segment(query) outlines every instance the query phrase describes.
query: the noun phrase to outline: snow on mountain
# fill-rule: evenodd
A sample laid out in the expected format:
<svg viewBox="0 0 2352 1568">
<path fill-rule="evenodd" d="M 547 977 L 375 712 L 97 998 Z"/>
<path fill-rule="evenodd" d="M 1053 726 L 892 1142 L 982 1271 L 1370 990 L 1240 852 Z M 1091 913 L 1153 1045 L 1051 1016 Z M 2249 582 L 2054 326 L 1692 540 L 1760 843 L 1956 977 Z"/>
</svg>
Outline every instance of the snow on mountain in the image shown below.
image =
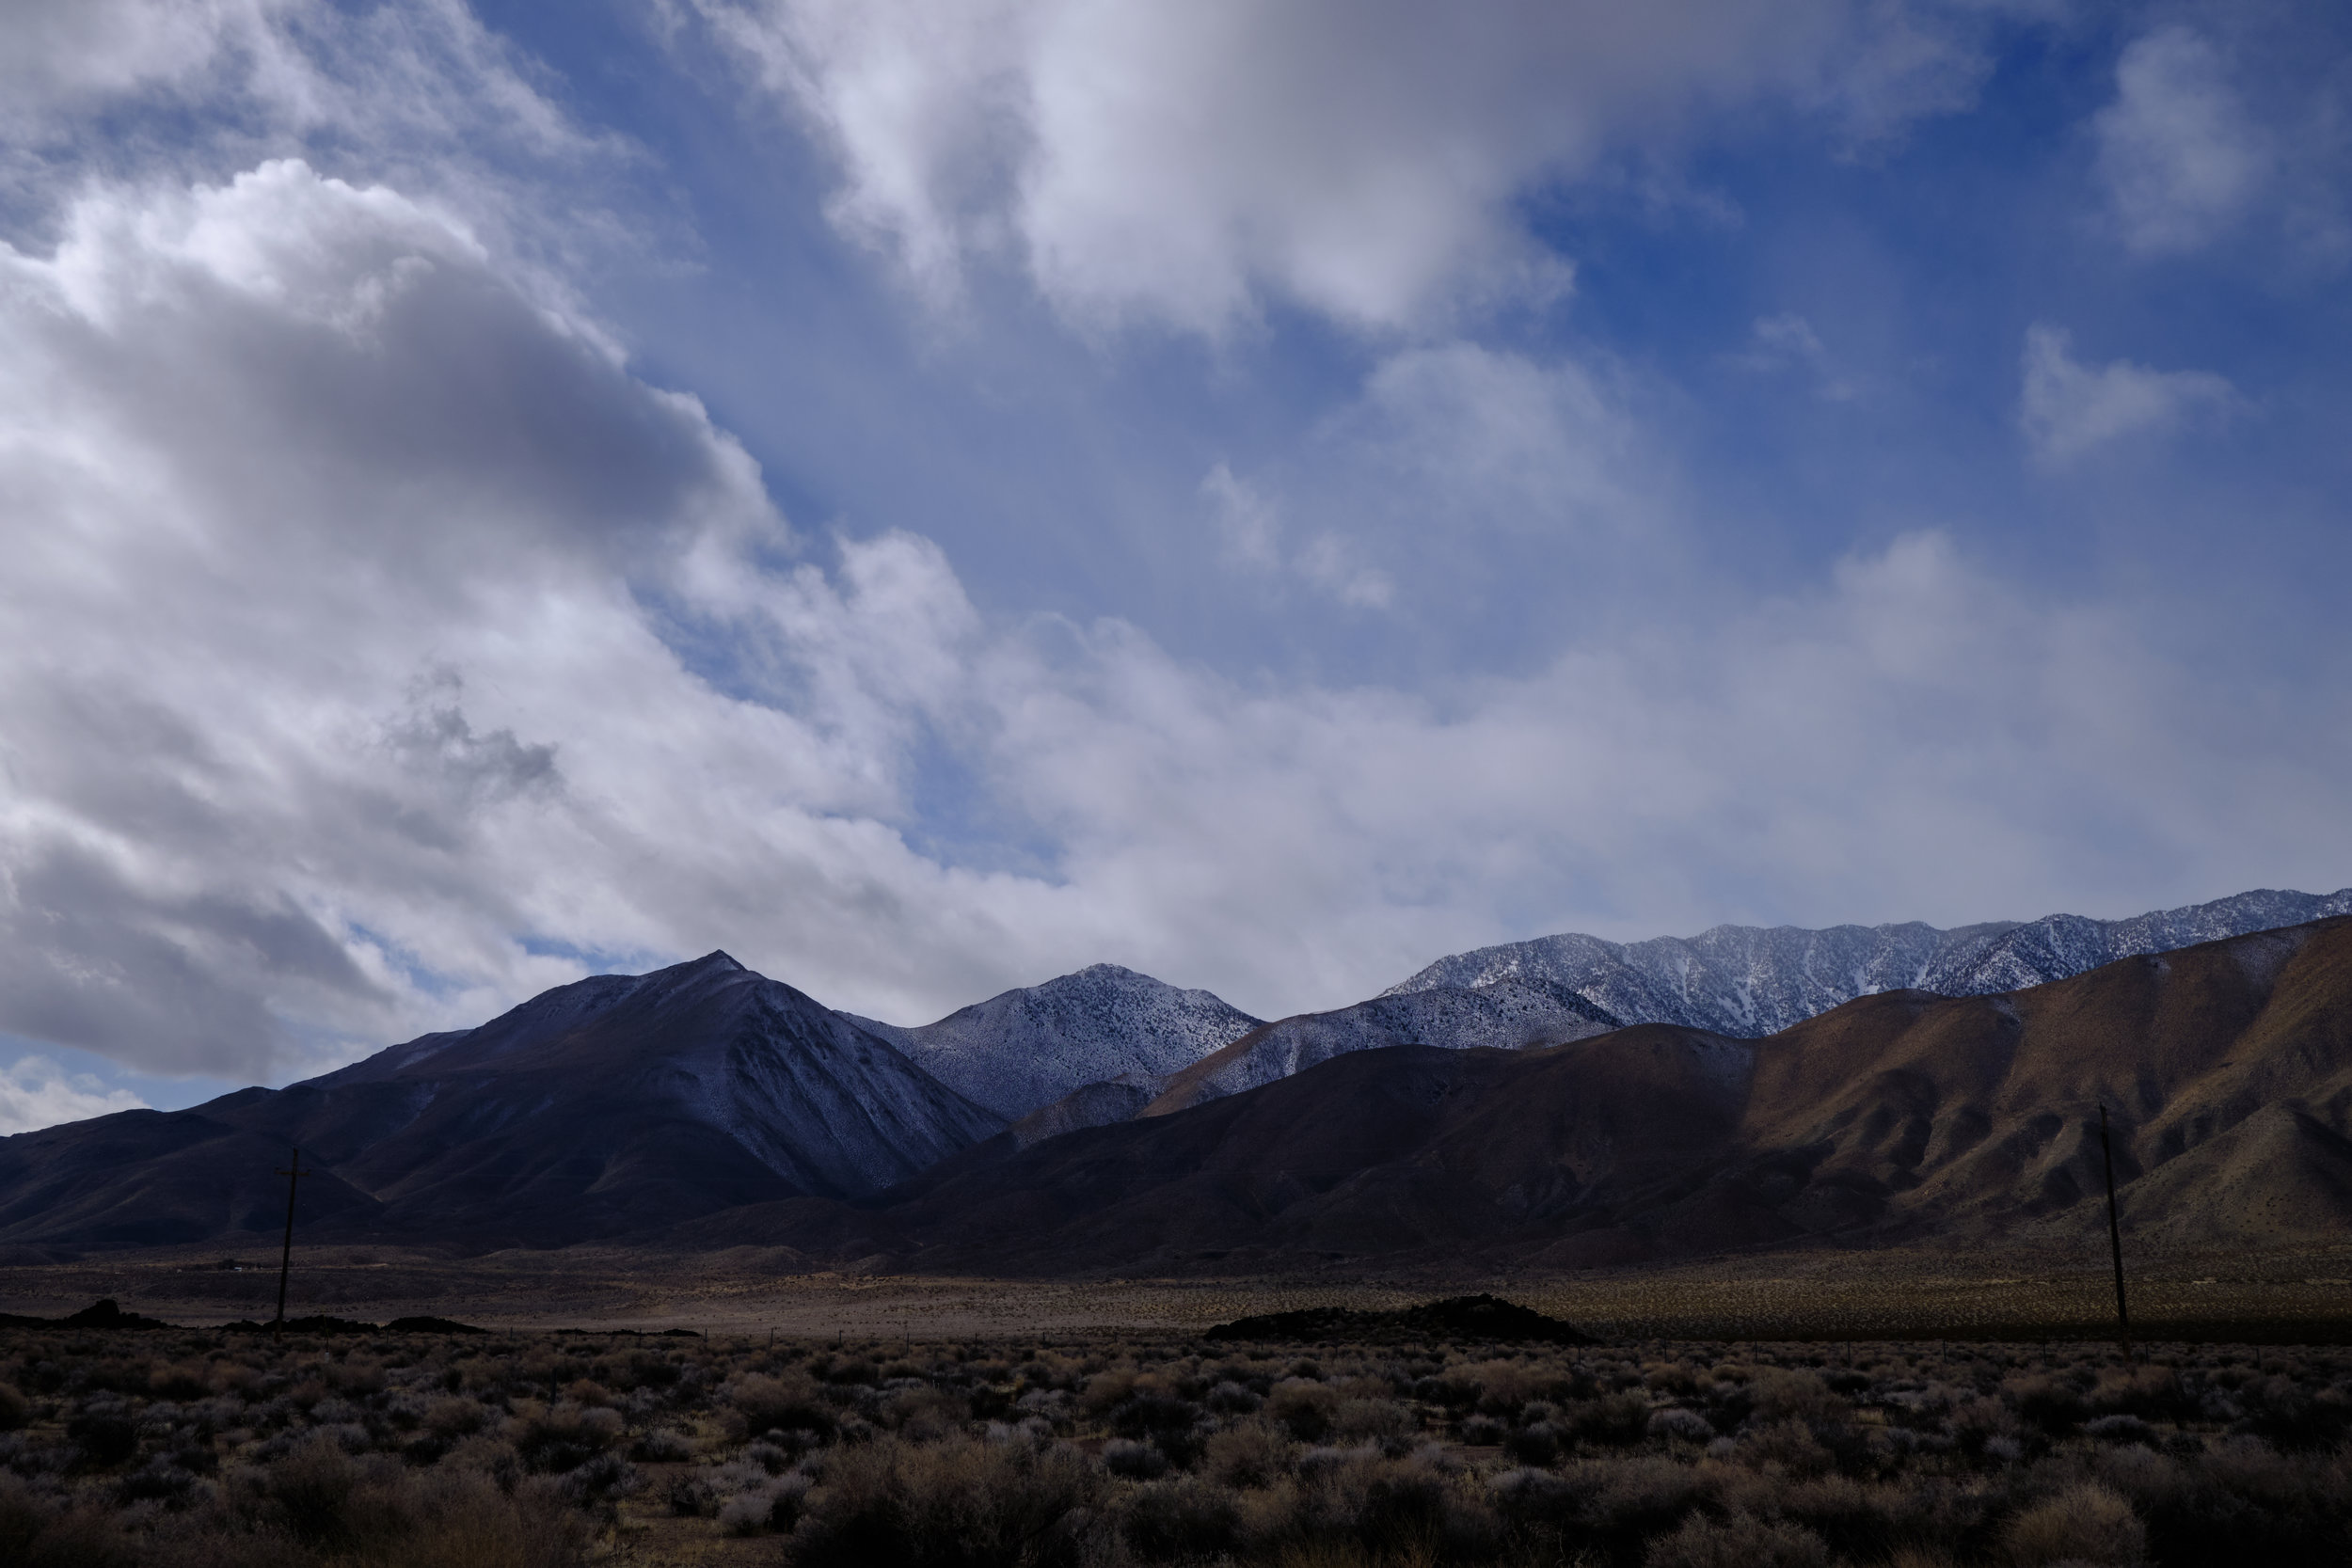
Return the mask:
<svg viewBox="0 0 2352 1568">
<path fill-rule="evenodd" d="M 1621 1021 L 1583 998 L 1539 982 L 1503 978 L 1477 988 L 1434 987 L 1405 994 L 1384 996 L 1335 1011 L 1295 1016 L 1264 1025 L 1168 1078 L 1140 1115 L 1162 1115 L 1262 1085 L 1346 1053 L 1389 1046 L 1422 1045 L 1458 1049 L 1484 1047 L 1518 1050 L 1583 1038 L 1618 1027 Z"/>
<path fill-rule="evenodd" d="M 1012 1122 L 1055 1102 L 1081 1086 L 1120 1078 L 1159 1078 L 1185 1068 L 1260 1024 L 1207 990 L 1184 990 L 1113 964 L 1098 964 L 1037 986 L 1010 990 L 921 1027 L 898 1026 L 852 1017 L 855 1025 L 884 1038 L 956 1092 Z"/>
<path fill-rule="evenodd" d="M 1992 994 L 2065 978 L 2110 961 L 2352 912 L 2352 888 L 2327 896 L 2261 889 L 2203 904 L 2108 922 L 2061 913 L 2024 924 L 1999 922 L 1944 930 L 1918 923 L 1822 929 L 1722 926 L 1691 939 L 1662 938 L 1622 944 L 1575 933 L 1484 948 L 1442 958 L 1382 994 L 1392 998 L 1442 989 L 1482 989 L 1511 981 L 1579 997 L 1627 1022 L 1666 1022 L 1746 1038 L 1772 1034 L 1863 994 L 1907 988 L 1948 995 Z"/>
</svg>

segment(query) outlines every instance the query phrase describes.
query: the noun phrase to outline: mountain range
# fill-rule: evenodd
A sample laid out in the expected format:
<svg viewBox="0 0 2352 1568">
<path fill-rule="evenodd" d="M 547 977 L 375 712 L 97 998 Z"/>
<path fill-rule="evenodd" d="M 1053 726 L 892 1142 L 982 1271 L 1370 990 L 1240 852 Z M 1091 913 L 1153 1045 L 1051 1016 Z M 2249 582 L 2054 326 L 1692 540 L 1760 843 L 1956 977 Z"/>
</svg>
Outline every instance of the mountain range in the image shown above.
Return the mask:
<svg viewBox="0 0 2352 1568">
<path fill-rule="evenodd" d="M 685 1230 L 677 1245 L 789 1244 L 815 1259 L 882 1259 L 911 1272 L 1179 1274 L 1456 1267 L 1582 1268 L 1818 1242 L 1970 1243 L 2103 1233 L 2101 1109 L 2108 1115 L 2124 1222 L 2138 1247 L 2171 1243 L 2249 1247 L 2342 1241 L 2352 1222 L 2352 918 L 2341 918 L 2115 961 L 2067 980 L 1988 996 L 1943 997 L 1907 989 L 1863 997 L 1759 1040 L 1658 1022 L 1523 1052 L 1406 1046 L 1344 1053 L 1289 1077 L 1175 1114 L 1077 1131 L 1025 1146 L 1008 1133 L 961 1152 L 868 1205 L 792 1201 L 727 1212 Z"/>
<path fill-rule="evenodd" d="M 1994 994 L 2071 976 L 2114 959 L 2352 913 L 2352 888 L 2325 896 L 2261 889 L 2213 902 L 2109 922 L 2061 914 L 2027 923 L 1996 922 L 1943 931 L 1920 923 L 1826 928 L 1718 927 L 1697 937 L 1619 944 L 1574 933 L 1479 949 L 1438 960 L 1367 1003 L 1263 1025 L 1180 1071 L 1088 1085 L 1067 1102 L 1045 1109 L 1021 1130 L 1028 1138 L 1138 1116 L 1162 1115 L 1259 1085 L 1348 1051 L 1399 1045 L 1522 1047 L 1565 1042 L 1627 1024 L 1669 1023 L 1740 1038 L 1762 1037 L 1861 996 L 1904 988 L 1954 996 Z"/>
<path fill-rule="evenodd" d="M 286 1090 L 245 1089 L 183 1112 L 127 1112 L 0 1140 L 0 1243 L 56 1251 L 221 1242 L 271 1229 L 283 1203 L 278 1168 L 296 1144 L 315 1173 L 301 1189 L 306 1235 L 429 1242 L 472 1250 L 609 1240 L 683 1244 L 783 1242 L 816 1258 L 884 1256 L 1040 1268 L 1465 1247 L 1626 1257 L 1867 1227 L 1921 1232 L 2035 1223 L 2056 1195 L 1983 1179 L 1983 1145 L 2041 1181 L 2080 1154 L 2065 1125 L 2081 1087 L 1960 1065 L 2019 1052 L 2002 1018 L 2130 1034 L 2133 1000 L 2110 987 L 2095 1006 L 2041 1000 L 2050 982 L 2188 942 L 2198 976 L 2293 956 L 2292 1006 L 2341 1019 L 2347 1001 L 2301 953 L 2340 947 L 2350 891 L 2326 897 L 2265 892 L 2119 923 L 2062 917 L 1944 932 L 1919 925 L 1808 931 L 1720 927 L 1698 938 L 1618 945 L 1569 935 L 1457 955 L 1357 1006 L 1262 1023 L 1211 995 L 1104 964 L 907 1029 L 836 1012 L 719 954 L 641 976 L 597 976 L 549 991 L 478 1028 L 423 1037 Z M 2308 1030 L 2250 1036 L 2241 1012 L 2282 1006 L 2261 981 L 2261 998 L 2198 1012 L 2186 1053 L 2241 1051 L 2272 1065 L 2224 1093 L 2156 1069 L 2110 1084 L 2138 1162 L 2178 1186 L 2191 1153 L 2306 1172 L 2305 1209 L 2339 1216 L 2326 1139 L 2345 1134 L 2344 1097 L 2312 1076 L 2335 1046 Z M 1844 1065 L 1767 1117 L 1790 1061 Z M 1908 1165 L 1879 1146 L 1915 1121 L 1926 1129 Z M 2058 1062 L 2068 1050 L 2044 1023 L 2034 1048 Z M 2274 921 L 2291 931 L 2247 945 L 2243 934 Z M 1857 1084 L 1879 1099 L 1822 1110 Z"/>
</svg>

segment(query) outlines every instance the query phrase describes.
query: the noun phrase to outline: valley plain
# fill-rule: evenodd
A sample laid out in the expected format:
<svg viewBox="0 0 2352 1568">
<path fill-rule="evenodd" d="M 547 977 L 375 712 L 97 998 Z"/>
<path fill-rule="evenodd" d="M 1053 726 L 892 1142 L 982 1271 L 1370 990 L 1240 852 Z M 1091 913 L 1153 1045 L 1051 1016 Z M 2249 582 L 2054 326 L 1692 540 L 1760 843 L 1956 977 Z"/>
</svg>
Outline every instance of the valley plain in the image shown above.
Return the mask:
<svg viewBox="0 0 2352 1568">
<path fill-rule="evenodd" d="M 1343 1265 L 1283 1275 L 1046 1279 L 808 1271 L 765 1248 L 685 1257 L 600 1247 L 443 1258 L 414 1249 L 323 1247 L 297 1251 L 288 1311 L 382 1322 L 404 1316 L 438 1316 L 506 1332 L 692 1329 L 718 1335 L 868 1336 L 1007 1340 L 1044 1336 L 1107 1339 L 1138 1333 L 1194 1335 L 1232 1318 L 1320 1306 L 1387 1308 L 1454 1293 L 1499 1293 L 1612 1338 L 1754 1340 L 2102 1340 L 2114 1335 L 2113 1286 L 2104 1251 L 1906 1249 L 1783 1251 L 1585 1272 L 1360 1274 Z M 2239 1249 L 2182 1250 L 2129 1259 L 2133 1328 L 2143 1340 L 2352 1344 L 2352 1238 L 2337 1244 L 2251 1253 Z M 192 1327 L 270 1315 L 276 1293 L 275 1259 L 250 1259 L 243 1273 L 178 1249 L 63 1263 L 0 1265 L 0 1312 L 56 1317 L 109 1297 L 127 1309 Z"/>
</svg>

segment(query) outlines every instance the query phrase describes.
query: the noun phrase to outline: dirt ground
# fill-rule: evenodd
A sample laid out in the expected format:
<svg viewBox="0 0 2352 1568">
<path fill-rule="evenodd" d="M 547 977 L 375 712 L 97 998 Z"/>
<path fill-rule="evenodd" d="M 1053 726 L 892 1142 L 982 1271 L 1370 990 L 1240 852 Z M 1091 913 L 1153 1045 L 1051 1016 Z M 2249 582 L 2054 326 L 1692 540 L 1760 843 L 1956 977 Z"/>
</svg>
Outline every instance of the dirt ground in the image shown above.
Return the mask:
<svg viewBox="0 0 2352 1568">
<path fill-rule="evenodd" d="M 2114 1291 L 2106 1259 L 1915 1251 L 1826 1251 L 1709 1259 L 1654 1268 L 1481 1276 L 1355 1274 L 1341 1266 L 1292 1277 L 1033 1280 L 792 1272 L 796 1259 L 753 1247 L 689 1258 L 589 1248 L 453 1258 L 398 1248 L 296 1248 L 288 1302 L 291 1316 L 320 1312 L 373 1321 L 427 1313 L 499 1329 L 693 1329 L 723 1335 L 995 1338 L 1195 1331 L 1239 1316 L 1313 1306 L 1397 1307 L 1449 1294 L 1493 1291 L 1613 1338 L 1740 1340 L 1870 1338 L 2023 1339 L 2106 1336 L 2113 1330 Z M 2215 1252 L 2133 1260 L 2129 1279 L 2134 1324 L 2143 1338 L 2343 1342 L 2352 1339 L 2352 1239 L 2338 1247 L 2264 1255 Z M 278 1285 L 277 1257 L 166 1252 L 112 1255 L 68 1263 L 0 1262 L 0 1311 L 55 1316 L 111 1296 L 126 1309 L 193 1326 L 273 1314 Z"/>
</svg>

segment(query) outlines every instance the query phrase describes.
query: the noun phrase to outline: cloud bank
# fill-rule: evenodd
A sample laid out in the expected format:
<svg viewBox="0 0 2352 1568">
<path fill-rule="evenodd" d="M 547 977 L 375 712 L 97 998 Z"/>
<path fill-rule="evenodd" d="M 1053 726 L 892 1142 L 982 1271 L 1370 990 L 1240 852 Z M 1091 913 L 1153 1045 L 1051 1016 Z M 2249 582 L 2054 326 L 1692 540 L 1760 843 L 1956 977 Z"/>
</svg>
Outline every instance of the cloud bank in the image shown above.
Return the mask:
<svg viewBox="0 0 2352 1568">
<path fill-rule="evenodd" d="M 750 462 L 691 400 L 637 382 L 598 341 L 499 272 L 460 223 L 407 198 L 275 162 L 218 187 L 89 194 L 51 257 L 7 256 L 0 328 L 0 486 L 24 529 L 0 598 L 15 634 L 0 686 L 7 781 L 0 1030 L 93 1048 L 151 1070 L 275 1073 L 429 1025 L 464 1022 L 591 963 L 727 948 L 834 1003 L 904 1019 L 1108 957 L 1280 1010 L 1348 1000 L 1461 941 L 1613 910 L 1697 909 L 1723 879 L 1865 914 L 2040 907 L 2059 884 L 2135 886 L 2125 863 L 2152 845 L 2186 864 L 2346 836 L 2341 822 L 2239 810 L 2248 786 L 2210 753 L 2226 700 L 2165 661 L 2126 616 L 2018 598 L 1928 533 L 1853 558 L 1818 590 L 1706 626 L 1677 624 L 1564 654 L 1534 675 L 1429 691 L 1330 685 L 1248 690 L 1175 658 L 1123 624 L 982 619 L 936 546 L 902 532 L 804 550 L 766 499 Z M 942 842 L 923 800 L 945 774 L 980 824 L 970 843 Z M 1445 478 L 1454 449 L 1382 438 L 1367 449 Z M 2302 787 L 2317 792 L 2347 730 L 2315 725 Z M 1029 844 L 1030 864 L 990 863 L 989 844 Z M 1526 416 L 1585 422 L 1577 398 Z"/>
<path fill-rule="evenodd" d="M 290 2 L 203 10 L 208 27 L 106 52 L 69 9 L 40 10 L 17 184 L 50 203 L 0 259 L 0 1030 L 156 1071 L 283 1079 L 430 1028 L 467 1024 L 589 969 L 644 966 L 720 947 L 833 1005 L 906 1022 L 1105 958 L 1217 991 L 1265 1016 L 1355 1000 L 1459 947 L 1568 927 L 1634 938 L 1715 923 L 2133 912 L 2352 859 L 2339 784 L 2352 759 L 2352 679 L 2295 690 L 2183 641 L 2173 605 L 2010 570 L 1948 520 L 1890 515 L 1766 590 L 1708 561 L 1700 500 L 1636 368 L 1581 342 L 1475 341 L 1454 330 L 1481 298 L 1539 298 L 1566 280 L 1514 203 L 1531 182 L 1596 169 L 1629 144 L 1674 147 L 1707 112 L 1793 115 L 1854 145 L 1972 91 L 1981 63 L 1960 14 L 1835 5 L 1346 10 L 1001 4 L 912 31 L 890 7 L 705 6 L 704 13 L 840 160 L 833 219 L 941 298 L 982 265 L 1008 264 L 1082 326 L 1143 319 L 1218 337 L 1289 307 L 1341 323 L 1362 371 L 1284 451 L 1191 464 L 1178 511 L 1236 599 L 1269 620 L 1330 604 L 1360 639 L 1293 672 L 1216 671 L 1117 617 L 981 608 L 918 515 L 836 534 L 780 513 L 746 448 L 691 395 L 653 383 L 576 290 L 560 182 L 538 175 L 637 155 L 552 109 L 525 64 L 453 4 L 341 13 Z M 1997 392 L 2047 467 L 2239 406 L 2215 374 L 2083 361 L 2045 325 Z M 1863 402 L 1807 316 L 1741 308 L 1722 353 L 1807 376 L 1829 409 Z M 77 141 L 125 95 L 214 114 L 190 139 L 117 167 Z M 114 1092 L 22 1064 L 0 1088 L 0 1117 L 86 1114 Z M 1516 655 L 1482 665 L 1445 642 L 1470 623 Z"/>
</svg>

